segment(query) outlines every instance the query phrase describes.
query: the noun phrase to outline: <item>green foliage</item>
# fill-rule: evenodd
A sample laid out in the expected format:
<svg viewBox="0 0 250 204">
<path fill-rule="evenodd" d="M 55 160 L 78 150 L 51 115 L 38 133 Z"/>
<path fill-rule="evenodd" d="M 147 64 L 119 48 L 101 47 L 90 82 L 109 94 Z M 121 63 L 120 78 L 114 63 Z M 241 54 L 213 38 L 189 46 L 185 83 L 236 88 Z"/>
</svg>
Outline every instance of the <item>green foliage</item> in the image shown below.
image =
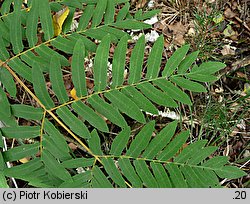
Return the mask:
<svg viewBox="0 0 250 204">
<path fill-rule="evenodd" d="M 0 187 L 8 187 L 6 178 L 11 177 L 27 181 L 29 185 L 37 187 L 189 187 L 219 187 L 219 178 L 238 178 L 245 175 L 244 171 L 229 165 L 227 157 L 220 156 L 208 158 L 218 148 L 206 146 L 207 140 L 193 142 L 183 149 L 183 145 L 189 142 L 190 131 L 177 131 L 178 121 L 173 121 L 160 130 L 156 129 L 155 121 L 147 117 L 146 113 L 158 114 L 158 110 L 161 106 L 177 108 L 180 103 L 192 105 L 189 95 L 184 91 L 201 92 L 207 91 L 201 82 L 207 82 L 218 79 L 213 75 L 226 65 L 219 62 L 206 62 L 199 65 L 195 64 L 198 52 L 188 54 L 189 44 L 179 48 L 167 62 L 163 60 L 164 39 L 161 35 L 153 46 L 146 63 L 146 75 L 142 74 L 145 69 L 144 61 L 145 45 L 145 35 L 141 36 L 134 46 L 129 62 L 125 59 L 130 36 L 123 29 L 147 29 L 151 26 L 141 22 L 157 12 L 142 13 L 140 10 L 135 16 L 129 15 L 129 4 L 127 0 L 107 0 L 103 1 L 89 0 L 51 2 L 47 0 L 35 1 L 28 1 L 29 9 L 21 9 L 21 5 L 15 2 L 13 13 L 9 8 L 12 1 L 2 4 L 0 22 L 0 53 L 1 79 L 4 89 L 0 88 L 0 119 L 3 124 L 0 135 L 8 139 L 23 140 L 33 138 L 34 142 L 19 143 L 19 146 L 0 153 Z M 71 19 L 76 8 L 83 11 L 76 31 L 68 29 L 66 20 L 63 34 L 53 38 L 53 26 L 51 12 L 61 10 L 63 5 L 69 6 Z M 94 85 L 93 92 L 89 92 L 84 66 L 84 57 L 94 55 L 93 77 Z M 19 103 L 19 100 L 9 100 L 16 97 L 17 93 L 16 85 L 26 91 L 32 101 L 25 104 Z M 64 84 L 64 76 L 69 73 L 77 95 L 71 98 Z M 65 138 L 72 136 L 82 149 L 81 154 L 72 152 Z M 112 80 L 107 77 L 109 61 L 113 63 Z M 142 126 L 135 133 L 131 121 Z M 9 168 L 4 164 L 9 161 L 14 161 L 16 165 Z M 21 164 L 17 161 L 23 158 L 31 158 L 28 162 Z M 115 11 L 119 3 L 122 8 L 115 18 Z M 77 174 L 76 169 L 81 167 L 83 172 Z M 111 45 L 115 48 L 112 56 L 110 52 Z M 128 66 L 128 77 L 123 74 Z M 117 131 L 115 138 L 111 131 Z M 43 37 L 37 38 L 43 31 Z M 70 62 L 66 57 L 73 57 Z M 41 156 L 36 155 L 41 150 Z"/>
</svg>

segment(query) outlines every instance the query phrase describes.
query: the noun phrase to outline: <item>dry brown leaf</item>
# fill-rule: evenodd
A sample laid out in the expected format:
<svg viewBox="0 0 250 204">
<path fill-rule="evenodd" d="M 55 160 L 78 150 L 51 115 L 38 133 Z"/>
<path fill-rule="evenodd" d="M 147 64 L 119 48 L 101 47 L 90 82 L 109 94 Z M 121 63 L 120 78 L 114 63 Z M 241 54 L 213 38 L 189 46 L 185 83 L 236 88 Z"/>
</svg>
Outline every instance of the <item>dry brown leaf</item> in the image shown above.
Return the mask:
<svg viewBox="0 0 250 204">
<path fill-rule="evenodd" d="M 232 18 L 236 16 L 236 12 L 235 14 L 230 8 L 227 8 L 224 12 L 225 17 L 228 18 Z"/>
<path fill-rule="evenodd" d="M 248 79 L 246 78 L 248 78 L 246 74 L 242 72 L 238 71 L 236 73 L 237 77 L 242 78 Z"/>
<path fill-rule="evenodd" d="M 179 45 L 180 46 L 185 44 L 185 42 L 184 35 L 180 34 L 177 34 L 174 38 L 174 39 L 173 43 Z"/>
<path fill-rule="evenodd" d="M 185 44 L 184 36 L 186 32 L 186 27 L 180 22 L 175 23 L 170 25 L 167 25 L 168 28 L 171 32 L 172 30 L 173 36 L 173 43 L 178 45 L 182 45 Z"/>
<path fill-rule="evenodd" d="M 223 56 L 228 55 L 235 55 L 235 49 L 229 45 L 224 45 L 222 51 L 221 49 L 221 53 Z"/>
<path fill-rule="evenodd" d="M 186 30 L 185 26 L 180 22 L 175 23 L 170 25 L 167 25 L 169 29 L 173 31 L 174 34 L 178 34 L 177 33 L 181 34 L 185 34 Z"/>
<path fill-rule="evenodd" d="M 73 143 L 69 143 L 68 145 L 71 150 L 74 151 L 78 148 L 77 145 L 76 145 Z"/>
<path fill-rule="evenodd" d="M 143 8 L 147 2 L 147 0 L 132 0 L 131 2 L 133 6 L 135 4 L 137 9 Z"/>
<path fill-rule="evenodd" d="M 191 27 L 188 31 L 187 35 L 188 33 L 188 36 L 195 36 L 195 29 Z"/>
</svg>

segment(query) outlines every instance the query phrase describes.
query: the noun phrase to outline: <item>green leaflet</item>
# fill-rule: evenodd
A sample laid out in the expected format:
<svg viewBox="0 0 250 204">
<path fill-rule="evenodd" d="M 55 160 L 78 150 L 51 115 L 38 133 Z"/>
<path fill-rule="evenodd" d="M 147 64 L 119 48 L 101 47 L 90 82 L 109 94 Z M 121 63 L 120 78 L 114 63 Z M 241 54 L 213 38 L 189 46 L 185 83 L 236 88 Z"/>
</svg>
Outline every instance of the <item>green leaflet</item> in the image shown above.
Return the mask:
<svg viewBox="0 0 250 204">
<path fill-rule="evenodd" d="M 0 68 L 0 80 L 3 84 L 8 93 L 14 98 L 16 98 L 16 94 L 17 90 L 16 89 L 16 85 L 14 81 L 12 76 L 7 69 L 3 68 Z"/>
<path fill-rule="evenodd" d="M 150 79 L 158 77 L 159 72 L 162 59 L 162 54 L 164 46 L 164 39 L 162 34 L 156 41 L 153 46 L 149 56 L 148 58 L 147 65 L 147 69 L 146 78 Z"/>
<path fill-rule="evenodd" d="M 93 166 L 95 161 L 95 159 L 93 158 L 75 158 L 77 159 L 73 159 L 67 160 L 62 162 L 62 164 L 64 167 L 65 168 L 71 168 L 86 167 Z"/>
<path fill-rule="evenodd" d="M 2 170 L 0 173 L 0 188 L 9 188 L 7 181 L 3 172 Z"/>
<path fill-rule="evenodd" d="M 180 64 L 178 68 L 178 73 L 180 74 L 184 74 L 191 66 L 196 60 L 198 56 L 199 52 L 200 51 L 195 51 L 197 52 L 193 52 L 185 57 L 185 59 L 183 59 L 183 60 Z"/>
<path fill-rule="evenodd" d="M 82 8 L 82 7 L 81 3 L 78 7 L 74 8 L 74 5 L 73 7 L 69 7 L 69 13 L 63 24 L 62 31 L 62 33 L 67 33 L 72 31 L 71 27 L 73 24 L 74 19 L 74 15 L 76 8 Z M 79 3 L 78 0 L 73 0 L 77 3 Z M 72 1 L 71 1 L 72 3 L 74 2 Z"/>
<path fill-rule="evenodd" d="M 3 148 L 4 147 L 3 136 L 1 130 L 0 132 L 0 148 Z M 0 155 L 0 171 L 1 169 L 1 153 Z"/>
<path fill-rule="evenodd" d="M 212 82 L 218 80 L 218 78 L 212 75 L 208 75 L 197 73 L 189 73 L 185 75 L 187 76 L 187 77 L 193 80 L 201 82 Z"/>
<path fill-rule="evenodd" d="M 74 41 L 64 38 L 59 35 L 55 40 L 51 41 L 51 44 L 58 49 L 66 53 L 71 54 L 73 53 L 73 50 L 75 43 Z"/>
<path fill-rule="evenodd" d="M 44 129 L 52 139 L 57 146 L 60 147 L 60 150 L 65 153 L 68 153 L 69 151 L 69 149 L 67 143 L 64 138 L 63 136 L 55 127 L 48 119 L 45 119 L 44 124 Z"/>
<path fill-rule="evenodd" d="M 18 178 L 18 177 L 27 175 L 31 174 L 36 170 L 42 167 L 43 165 L 39 157 L 34 159 L 29 161 L 29 162 L 19 165 L 9 168 L 5 168 L 4 171 L 5 176 Z"/>
<path fill-rule="evenodd" d="M 206 169 L 199 169 L 198 171 L 198 168 L 194 168 L 194 170 L 196 173 L 197 174 L 203 177 L 209 181 L 209 187 L 216 187 L 216 188 L 220 187 L 219 184 L 219 180 L 217 175 L 212 171 L 210 171 Z"/>
<path fill-rule="evenodd" d="M 52 21 L 52 17 L 50 9 L 49 2 L 48 0 L 42 0 L 44 1 L 39 1 L 39 12 L 40 20 L 42 27 L 42 28 L 44 32 L 44 36 L 45 40 L 48 40 L 52 38 L 54 34 L 53 26 Z"/>
<path fill-rule="evenodd" d="M 65 3 L 65 5 L 76 8 L 82 8 L 82 4 L 77 0 L 63 0 L 63 3 Z"/>
<path fill-rule="evenodd" d="M 32 81 L 34 89 L 36 95 L 44 106 L 49 109 L 53 107 L 54 107 L 54 103 L 50 97 L 49 93 L 48 93 L 44 77 L 42 72 L 40 68 L 37 63 L 34 63 L 32 70 Z"/>
<path fill-rule="evenodd" d="M 94 65 L 93 69 L 94 75 L 94 79 L 95 85 L 94 90 L 97 91 L 101 91 L 105 89 L 107 85 L 107 66 L 109 54 L 110 40 L 110 35 L 106 35 L 102 40 L 100 44 L 97 49 L 96 54 L 94 61 Z"/>
<path fill-rule="evenodd" d="M 13 16 L 9 16 L 11 20 L 12 24 L 10 27 L 10 33 L 11 33 L 10 37 L 11 45 L 12 43 L 14 53 L 17 54 L 24 50 L 24 46 L 22 42 L 22 33 L 21 16 L 21 12 L 17 11 L 14 11 L 12 15 Z"/>
<path fill-rule="evenodd" d="M 96 52 L 97 45 L 89 39 L 86 37 L 77 33 L 73 33 L 73 34 L 67 37 L 72 43 L 73 46 L 74 44 L 73 48 L 76 45 L 77 41 L 81 39 L 81 40 L 84 45 L 86 49 L 86 51 L 95 52 Z M 87 52 L 85 52 L 85 55 L 87 55 Z"/>
<path fill-rule="evenodd" d="M 64 149 L 63 149 L 53 140 L 51 136 L 44 134 L 43 135 L 42 140 L 42 144 L 43 148 L 47 150 L 49 152 L 57 159 L 61 161 L 69 160 L 71 157 L 68 152 L 64 151 Z"/>
<path fill-rule="evenodd" d="M 130 65 L 129 69 L 130 73 L 129 76 L 129 81 L 128 79 L 129 84 L 132 84 L 136 82 L 140 81 L 141 77 L 142 68 L 144 57 L 145 41 L 145 37 L 146 36 L 142 35 L 137 42 L 132 52 L 130 60 Z"/>
<path fill-rule="evenodd" d="M 139 176 L 143 182 L 144 185 L 149 188 L 158 188 L 158 184 L 156 180 L 150 171 L 145 161 L 143 160 L 135 160 L 133 163 L 137 172 Z"/>
<path fill-rule="evenodd" d="M 28 51 L 26 52 L 25 53 L 21 55 L 21 59 L 27 64 L 32 67 L 33 67 L 34 63 L 35 64 L 40 67 L 41 71 L 46 72 L 50 71 L 49 70 L 50 65 L 49 60 L 51 57 L 50 55 L 49 59 L 45 59 L 39 56 L 36 56 L 32 51 Z"/>
<path fill-rule="evenodd" d="M 177 165 L 176 165 L 172 163 L 167 163 L 169 164 L 166 164 L 165 168 L 167 169 L 170 176 L 171 182 L 173 185 L 173 187 L 178 188 L 186 188 L 188 187 L 186 182 L 182 174 Z"/>
<path fill-rule="evenodd" d="M 135 138 L 130 145 L 129 149 L 127 151 L 126 155 L 135 158 L 137 158 L 146 147 L 148 144 L 152 136 L 152 134 L 155 128 L 155 121 L 151 121 L 143 127 L 141 131 L 137 134 Z"/>
<path fill-rule="evenodd" d="M 107 99 L 112 102 L 113 105 L 115 106 L 120 110 L 125 113 L 130 117 L 138 121 L 138 122 L 145 123 L 145 120 L 144 116 L 138 106 L 129 98 L 118 90 L 113 90 L 104 94 Z"/>
<path fill-rule="evenodd" d="M 89 147 L 92 153 L 96 155 L 103 155 L 101 148 L 101 145 L 99 136 L 96 130 L 93 130 L 91 133 L 91 137 L 88 141 Z"/>
<path fill-rule="evenodd" d="M 168 77 L 173 74 L 173 73 L 175 70 L 179 65 L 186 55 L 190 47 L 190 45 L 185 45 L 177 49 L 174 53 L 168 60 L 162 73 L 162 76 L 164 76 Z"/>
<path fill-rule="evenodd" d="M 184 176 L 187 182 L 189 187 L 196 188 L 200 187 L 201 188 L 208 187 L 204 181 L 204 179 L 200 176 L 198 176 L 196 172 L 194 172 L 193 168 L 192 168 L 189 166 L 184 167 L 186 168 L 180 167 L 180 169 Z"/>
<path fill-rule="evenodd" d="M 159 155 L 157 158 L 158 159 L 162 161 L 166 161 L 174 156 L 186 141 L 190 133 L 189 131 L 183 131 L 174 138 L 165 148 Z"/>
<path fill-rule="evenodd" d="M 14 5 L 14 11 L 18 11 L 19 13 L 21 10 L 22 2 L 18 1 L 16 1 Z"/>
<path fill-rule="evenodd" d="M 150 162 L 150 165 L 153 171 L 154 175 L 155 178 L 160 189 L 161 188 L 171 188 L 172 186 L 169 178 L 162 164 L 154 162 Z"/>
<path fill-rule="evenodd" d="M 61 104 L 66 103 L 69 99 L 68 95 L 67 94 L 66 89 L 64 85 L 63 77 L 61 69 L 60 59 L 55 55 L 54 54 L 51 58 L 50 63 L 50 71 L 49 69 L 50 80 L 52 85 L 52 89 L 57 97 Z"/>
<path fill-rule="evenodd" d="M 195 74 L 208 75 L 213 74 L 218 71 L 226 67 L 226 64 L 220 62 L 216 62 L 208 61 L 210 62 L 205 62 L 203 63 L 198 67 L 196 69 L 192 69 L 190 73 L 191 76 L 191 74 Z"/>
<path fill-rule="evenodd" d="M 64 106 L 65 107 L 58 108 L 56 112 L 66 125 L 74 132 L 81 137 L 86 139 L 90 138 L 90 134 L 88 129 L 84 123 L 71 112 L 68 108 Z"/>
<path fill-rule="evenodd" d="M 60 60 L 61 65 L 64 66 L 68 66 L 69 64 L 68 60 L 62 55 L 58 53 L 52 49 L 51 49 L 45 45 L 43 44 L 42 43 L 39 47 L 35 48 L 35 50 L 39 55 L 41 57 L 45 59 L 50 59 L 53 55 L 58 57 Z"/>
<path fill-rule="evenodd" d="M 173 137 L 176 130 L 177 125 L 177 121 L 175 121 L 170 123 L 163 129 L 154 137 L 146 148 L 142 156 L 143 158 L 152 159 L 169 143 L 172 137 Z"/>
<path fill-rule="evenodd" d="M 114 88 L 123 84 L 124 78 L 124 69 L 126 57 L 127 48 L 127 44 L 128 38 L 126 34 L 124 37 L 122 37 L 117 46 L 114 52 L 112 67 L 112 85 L 111 83 L 112 88 Z"/>
<path fill-rule="evenodd" d="M 7 116 L 3 113 L 1 113 L 0 116 L 1 121 L 4 122 L 5 125 L 8 126 L 13 127 L 17 126 L 17 123 L 14 117 L 10 116 L 9 117 Z"/>
<path fill-rule="evenodd" d="M 158 114 L 158 110 L 157 109 L 142 93 L 132 86 L 128 86 L 122 89 L 122 93 L 126 94 L 139 108 L 150 113 L 154 114 Z"/>
<path fill-rule="evenodd" d="M 91 176 L 91 171 L 89 170 L 82 173 L 78 174 L 72 177 L 73 181 L 66 181 L 62 183 L 59 187 L 60 188 L 90 188 L 89 180 L 91 180 L 92 174 Z"/>
<path fill-rule="evenodd" d="M 22 77 L 30 82 L 32 82 L 32 72 L 31 68 L 24 63 L 18 58 L 15 58 L 8 62 L 8 64 L 9 66 Z"/>
<path fill-rule="evenodd" d="M 80 38 L 75 44 L 75 46 L 73 52 L 72 61 L 71 63 L 72 79 L 76 93 L 77 97 L 81 97 L 87 95 L 86 80 L 85 70 L 83 64 L 84 66 L 85 48 L 84 43 Z"/>
<path fill-rule="evenodd" d="M 10 9 L 10 6 L 13 0 L 7 0 L 3 1 L 1 6 L 1 10 L 0 10 L 2 15 L 7 14 L 5 13 L 9 13 Z"/>
<path fill-rule="evenodd" d="M 147 29 L 151 28 L 151 25 L 145 23 L 130 19 L 121 21 L 111 24 L 111 25 L 118 28 L 127 29 Z"/>
<path fill-rule="evenodd" d="M 130 133 L 131 133 L 130 127 L 126 126 L 128 127 L 123 128 L 125 129 L 123 130 L 117 135 L 112 143 L 110 153 L 111 155 L 120 156 L 122 152 L 126 146 L 130 137 Z"/>
<path fill-rule="evenodd" d="M 13 104 L 15 105 L 11 105 L 11 110 L 13 115 L 17 117 L 20 117 L 26 119 L 37 120 L 41 120 L 43 116 L 43 109 L 41 108 L 34 108 L 34 107 L 22 104 Z"/>
<path fill-rule="evenodd" d="M 92 182 L 92 187 L 95 188 L 110 188 L 114 187 L 112 185 L 101 170 L 100 169 L 99 167 L 95 166 L 94 165 L 92 172 L 93 177 Z"/>
<path fill-rule="evenodd" d="M 103 1 L 98 1 L 95 9 L 94 12 L 92 11 L 93 12 L 92 23 L 91 27 L 93 28 L 94 27 L 98 26 L 101 22 L 104 14 L 106 10 L 107 2 L 109 0 L 101 0 Z"/>
<path fill-rule="evenodd" d="M 82 35 L 77 33 L 73 33 L 73 34 L 67 37 L 71 42 L 72 45 L 75 46 L 76 46 L 76 44 L 78 40 L 82 42 L 84 45 L 86 49 L 86 51 L 95 52 L 96 52 L 97 45 L 89 39 L 86 37 Z M 85 52 L 85 55 L 87 55 L 87 52 Z M 84 52 L 83 49 L 82 52 Z"/>
<path fill-rule="evenodd" d="M 38 40 L 37 35 L 37 27 L 39 15 L 39 6 L 38 1 L 32 1 L 32 5 L 30 10 L 27 16 L 27 21 L 26 25 L 27 27 L 26 32 L 26 36 L 30 47 L 34 47 L 36 44 Z"/>
<path fill-rule="evenodd" d="M 123 37 L 126 36 L 130 39 L 131 37 L 130 35 L 123 31 L 117 28 L 114 28 L 110 26 L 103 26 L 99 28 L 96 30 L 103 32 L 104 32 L 111 35 L 112 43 L 113 41 L 116 42 Z M 114 41 L 113 39 L 114 37 Z"/>
<path fill-rule="evenodd" d="M 148 82 L 140 84 L 139 83 L 136 87 L 140 89 L 140 90 L 147 98 L 156 103 L 160 105 L 161 105 L 168 107 L 176 107 L 178 106 L 176 102 L 171 98 L 163 92 L 156 88 L 151 84 Z"/>
<path fill-rule="evenodd" d="M 114 163 L 114 162 L 113 158 L 103 158 L 102 161 L 105 169 L 110 176 L 111 178 L 119 187 L 126 188 L 126 185 L 124 180 L 122 176 L 121 175 L 120 171 L 119 171 Z"/>
<path fill-rule="evenodd" d="M 125 5 L 121 8 L 116 17 L 116 22 L 122 21 L 126 16 L 127 15 L 129 11 L 130 5 L 129 3 L 125 3 Z"/>
<path fill-rule="evenodd" d="M 189 145 L 185 148 L 181 152 L 175 159 L 174 157 L 174 161 L 178 163 L 184 163 L 189 162 L 190 158 L 192 158 L 194 154 L 195 155 L 199 154 L 201 149 L 204 147 L 207 142 L 207 140 L 199 140 L 201 141 L 197 141 Z"/>
<path fill-rule="evenodd" d="M 39 143 L 34 143 L 36 144 L 26 144 L 16 147 L 15 147 L 4 152 L 3 151 L 3 156 L 5 161 L 16 161 L 20 159 L 22 159 L 26 157 L 35 155 L 39 150 Z"/>
<path fill-rule="evenodd" d="M 110 41 L 113 43 L 117 43 L 118 39 L 116 36 L 117 35 L 112 34 L 112 32 L 108 32 L 107 30 L 108 26 L 104 27 L 106 26 L 100 26 L 102 27 L 93 28 L 89 29 L 84 32 L 84 35 L 88 36 L 88 37 L 102 41 L 103 37 L 109 34 L 110 36 Z"/>
<path fill-rule="evenodd" d="M 206 88 L 202 85 L 200 83 L 194 82 L 190 80 L 184 78 L 182 77 L 174 76 L 170 78 L 171 81 L 175 83 L 182 88 L 186 89 L 190 91 L 197 92 L 207 92 Z"/>
<path fill-rule="evenodd" d="M 170 82 L 165 79 L 157 79 L 159 80 L 155 80 L 153 83 L 163 90 L 168 96 L 176 100 L 181 102 L 182 103 L 189 105 L 193 104 L 192 103 L 188 95 L 177 87 Z"/>
<path fill-rule="evenodd" d="M 9 46 L 10 37 L 9 33 L 9 29 L 7 25 L 6 26 L 6 22 L 1 19 L 0 20 L 0 29 L 1 35 L 4 41 L 4 43 L 7 43 Z M 4 7 L 1 7 L 1 11 L 2 9 Z M 5 42 L 6 39 L 7 42 Z"/>
<path fill-rule="evenodd" d="M 2 36 L 0 36 L 0 60 L 3 61 L 4 61 L 9 58 L 9 54 L 5 46 L 5 44 Z M 1 23 L 0 26 L 1 28 Z"/>
<path fill-rule="evenodd" d="M 145 12 L 142 12 L 141 8 L 140 10 L 138 10 L 135 14 L 135 19 L 138 20 L 144 20 L 149 19 L 160 13 L 161 10 L 157 9 Z"/>
<path fill-rule="evenodd" d="M 187 77 L 194 80 L 201 82 L 209 82 L 216 81 L 218 78 L 212 75 L 213 74 L 226 66 L 224 63 L 218 62 L 212 62 L 208 61 L 210 62 L 205 62 L 203 63 L 199 66 L 194 66 L 191 71 L 190 73 L 186 74 Z"/>
<path fill-rule="evenodd" d="M 211 146 L 207 147 L 205 147 L 199 150 L 198 154 L 196 155 L 192 155 L 192 156 L 188 162 L 188 164 L 194 165 L 198 164 L 204 160 L 214 152 L 217 150 L 217 147 Z"/>
<path fill-rule="evenodd" d="M 210 159 L 211 160 L 205 161 L 202 165 L 202 166 L 211 167 L 213 168 L 214 166 L 215 168 L 218 167 L 222 166 L 228 163 L 228 157 L 226 156 L 217 156 Z"/>
<path fill-rule="evenodd" d="M 57 178 L 59 178 L 64 181 L 71 180 L 72 180 L 72 177 L 70 175 L 62 165 L 62 164 L 57 161 L 47 150 L 43 150 L 42 155 L 41 157 L 43 162 L 45 165 L 45 167 L 49 169 L 50 173 L 51 173 Z"/>
<path fill-rule="evenodd" d="M 210 177 L 205 174 L 204 173 L 204 169 L 198 168 L 193 168 L 189 166 L 186 169 L 182 167 L 180 169 L 182 172 L 184 176 L 185 176 L 189 186 L 193 187 L 194 186 L 198 186 L 198 185 L 204 188 L 207 188 L 213 186 L 214 179 L 210 179 Z M 192 179 L 194 178 L 198 178 L 196 180 Z M 214 172 L 210 171 L 211 172 L 213 173 Z"/>
<path fill-rule="evenodd" d="M 121 127 L 126 127 L 127 125 L 126 121 L 125 120 L 121 114 L 120 114 L 118 110 L 108 103 L 106 102 L 97 95 L 91 95 L 93 96 L 89 98 L 88 101 L 90 104 L 94 109 L 105 117 L 113 123 Z"/>
<path fill-rule="evenodd" d="M 114 0 L 116 4 L 126 3 L 130 1 L 128 0 Z"/>
<path fill-rule="evenodd" d="M 243 176 L 247 175 L 245 172 L 234 166 L 224 166 L 219 169 L 220 170 L 215 170 L 216 174 L 221 178 L 225 178 L 232 179 L 239 178 Z"/>
<path fill-rule="evenodd" d="M 107 0 L 107 5 L 104 18 L 104 24 L 109 24 L 114 22 L 115 8 L 115 2 L 112 0 L 113 1 Z"/>
<path fill-rule="evenodd" d="M 38 170 L 37 170 L 31 174 L 23 176 L 24 177 L 20 179 L 22 179 L 28 181 L 30 186 L 35 186 L 39 188 L 54 188 L 60 185 L 63 181 L 58 178 L 53 176 L 53 174 L 49 173 L 47 173 L 48 169 L 47 168 L 43 168 Z"/>
<path fill-rule="evenodd" d="M 92 16 L 94 13 L 93 11 L 95 7 L 96 6 L 92 4 L 88 4 L 86 8 L 85 8 L 81 17 L 80 18 L 79 24 L 77 30 L 77 31 L 81 31 L 86 29 Z"/>
<path fill-rule="evenodd" d="M 108 132 L 108 128 L 104 120 L 98 115 L 89 107 L 80 101 L 79 101 L 72 103 L 72 108 L 84 119 L 88 121 L 89 123 L 98 129 L 104 132 Z"/>
<path fill-rule="evenodd" d="M 129 159 L 127 158 L 119 158 L 118 163 L 121 170 L 124 176 L 132 183 L 132 187 L 137 188 L 142 188 L 142 184 L 143 185 L 141 180 L 131 163 Z"/>
<path fill-rule="evenodd" d="M 10 117 L 11 116 L 10 105 L 6 95 L 2 88 L 0 88 L 0 105 L 1 103 L 0 110 L 1 114 L 3 114 L 7 116 L 8 117 Z"/>
<path fill-rule="evenodd" d="M 21 139 L 28 138 L 34 138 L 40 135 L 40 127 L 38 126 L 18 126 L 16 127 L 5 127 L 1 128 L 1 130 L 4 136 L 8 138 L 23 138 Z"/>
</svg>

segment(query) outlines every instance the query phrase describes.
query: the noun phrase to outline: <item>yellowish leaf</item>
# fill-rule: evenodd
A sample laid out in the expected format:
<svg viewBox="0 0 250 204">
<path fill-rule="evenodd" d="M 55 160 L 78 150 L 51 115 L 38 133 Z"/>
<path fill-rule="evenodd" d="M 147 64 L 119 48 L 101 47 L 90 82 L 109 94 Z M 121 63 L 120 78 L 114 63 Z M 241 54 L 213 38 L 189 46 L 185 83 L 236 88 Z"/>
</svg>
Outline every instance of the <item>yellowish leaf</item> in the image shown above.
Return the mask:
<svg viewBox="0 0 250 204">
<path fill-rule="evenodd" d="M 53 20 L 54 32 L 54 36 L 56 36 L 60 35 L 61 31 L 62 33 L 62 28 L 63 24 L 66 19 L 68 15 L 70 10 L 68 9 L 70 8 L 66 7 L 65 8 L 59 11 L 55 14 L 53 16 Z"/>
<path fill-rule="evenodd" d="M 79 98 L 77 97 L 75 88 L 73 88 L 70 92 L 72 98 L 76 100 Z"/>
<path fill-rule="evenodd" d="M 26 158 L 25 158 L 18 160 L 22 163 L 26 163 L 30 160 Z"/>
<path fill-rule="evenodd" d="M 246 94 L 250 94 L 250 84 L 246 83 L 244 85 L 244 91 Z"/>
<path fill-rule="evenodd" d="M 30 7 L 28 8 L 26 8 L 25 11 L 28 12 L 30 11 Z"/>
<path fill-rule="evenodd" d="M 224 19 L 224 16 L 221 14 L 218 15 L 213 18 L 213 21 L 217 24 L 221 23 Z"/>
</svg>

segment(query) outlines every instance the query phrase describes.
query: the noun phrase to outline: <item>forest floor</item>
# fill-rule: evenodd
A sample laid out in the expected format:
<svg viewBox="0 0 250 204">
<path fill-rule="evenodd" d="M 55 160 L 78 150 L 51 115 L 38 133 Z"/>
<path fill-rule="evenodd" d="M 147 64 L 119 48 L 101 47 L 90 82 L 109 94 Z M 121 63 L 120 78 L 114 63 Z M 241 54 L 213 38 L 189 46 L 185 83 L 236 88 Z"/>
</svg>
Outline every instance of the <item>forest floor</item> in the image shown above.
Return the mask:
<svg viewBox="0 0 250 204">
<path fill-rule="evenodd" d="M 184 116 L 192 115 L 183 121 L 183 125 L 189 128 L 192 123 L 193 137 L 196 138 L 208 139 L 210 145 L 215 145 L 220 147 L 216 154 L 219 155 L 229 156 L 231 163 L 249 172 L 250 166 L 250 100 L 249 96 L 250 90 L 250 0 L 202 0 L 191 0 L 187 1 L 181 0 L 153 0 L 149 1 L 145 0 L 138 1 L 132 0 L 132 11 L 136 12 L 139 9 L 145 10 L 160 9 L 161 11 L 157 18 L 152 18 L 150 22 L 153 26 L 153 30 L 145 31 L 146 36 L 149 41 L 154 41 L 155 36 L 163 34 L 165 39 L 165 45 L 166 55 L 170 56 L 176 48 L 186 43 L 190 43 L 192 51 L 200 50 L 199 61 L 215 60 L 226 63 L 227 67 L 220 72 L 220 79 L 214 83 L 206 84 L 209 92 L 205 94 L 192 95 L 192 100 L 194 105 L 192 111 L 185 107 L 180 111 Z M 220 183 L 227 187 L 250 187 L 250 174 L 242 179 L 234 180 L 224 180 Z M 162 117 L 176 117 L 177 113 L 164 111 Z"/>
</svg>

